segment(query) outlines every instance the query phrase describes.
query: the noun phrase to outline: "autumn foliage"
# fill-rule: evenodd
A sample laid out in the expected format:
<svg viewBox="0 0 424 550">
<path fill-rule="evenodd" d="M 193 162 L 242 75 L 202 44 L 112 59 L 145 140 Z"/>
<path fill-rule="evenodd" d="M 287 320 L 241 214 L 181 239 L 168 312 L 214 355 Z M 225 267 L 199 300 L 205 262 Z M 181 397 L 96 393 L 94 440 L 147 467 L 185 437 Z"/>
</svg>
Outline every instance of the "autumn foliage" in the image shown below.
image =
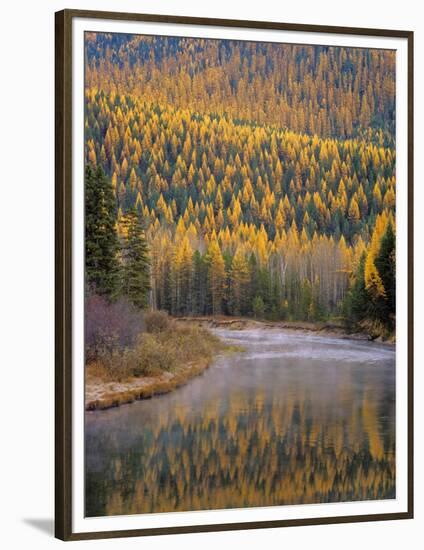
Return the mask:
<svg viewBox="0 0 424 550">
<path fill-rule="evenodd" d="M 374 50 L 124 35 L 88 34 L 86 42 L 86 160 L 89 165 L 101 167 L 109 179 L 115 197 L 117 234 L 123 234 L 127 213 L 134 208 L 143 220 L 150 256 L 151 286 L 148 305 L 174 314 L 212 314 L 249 315 L 312 320 L 347 312 L 346 300 L 355 281 L 364 254 L 364 292 L 380 297 L 387 293 L 376 263 L 382 237 L 389 223 L 394 227 L 395 195 L 395 59 L 393 51 Z"/>
</svg>

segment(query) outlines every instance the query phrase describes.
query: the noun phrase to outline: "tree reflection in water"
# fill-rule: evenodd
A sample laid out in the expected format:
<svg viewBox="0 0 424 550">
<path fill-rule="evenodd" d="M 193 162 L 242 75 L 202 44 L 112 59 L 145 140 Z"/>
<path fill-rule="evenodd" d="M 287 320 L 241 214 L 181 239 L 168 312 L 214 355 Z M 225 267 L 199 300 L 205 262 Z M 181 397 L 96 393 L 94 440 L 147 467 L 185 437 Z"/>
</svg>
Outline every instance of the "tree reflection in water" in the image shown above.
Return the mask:
<svg viewBox="0 0 424 550">
<path fill-rule="evenodd" d="M 188 386 L 172 394 L 113 410 L 91 413 L 87 417 L 87 482 L 86 515 L 93 516 L 332 502 L 395 498 L 394 355 L 376 363 L 322 364 L 308 362 L 307 372 L 295 358 L 281 366 L 281 359 L 257 359 L 249 364 L 242 358 L 224 360 L 232 363 L 233 370 L 214 368 Z"/>
</svg>

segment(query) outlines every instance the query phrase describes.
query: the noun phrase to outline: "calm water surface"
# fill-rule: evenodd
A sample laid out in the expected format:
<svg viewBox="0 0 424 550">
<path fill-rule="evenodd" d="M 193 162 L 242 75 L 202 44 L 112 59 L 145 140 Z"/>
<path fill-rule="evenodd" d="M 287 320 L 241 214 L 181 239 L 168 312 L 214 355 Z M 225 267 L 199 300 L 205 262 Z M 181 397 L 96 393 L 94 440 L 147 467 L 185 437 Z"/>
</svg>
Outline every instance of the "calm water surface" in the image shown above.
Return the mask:
<svg viewBox="0 0 424 550">
<path fill-rule="evenodd" d="M 372 343 L 273 330 L 226 331 L 217 329 L 216 334 L 245 347 L 246 353 L 218 358 L 209 370 L 173 393 L 113 409 L 86 413 L 86 516 L 94 516 L 277 505 L 395 498 L 395 349 Z"/>
</svg>

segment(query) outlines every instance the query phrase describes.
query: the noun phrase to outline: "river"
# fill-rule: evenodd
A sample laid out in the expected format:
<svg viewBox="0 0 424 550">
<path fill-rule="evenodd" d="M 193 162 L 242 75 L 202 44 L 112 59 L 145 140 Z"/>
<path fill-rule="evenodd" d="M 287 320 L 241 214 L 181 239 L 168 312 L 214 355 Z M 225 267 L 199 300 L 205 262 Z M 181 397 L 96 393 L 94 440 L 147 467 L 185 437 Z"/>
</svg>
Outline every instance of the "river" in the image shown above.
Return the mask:
<svg viewBox="0 0 424 550">
<path fill-rule="evenodd" d="M 86 516 L 94 516 L 346 501 L 395 498 L 395 348 L 375 343 L 350 340 L 295 331 L 261 330 L 228 331 L 217 329 L 216 333 L 225 340 L 243 346 L 246 352 L 219 357 L 205 373 L 172 393 L 113 409 L 86 413 Z"/>
</svg>

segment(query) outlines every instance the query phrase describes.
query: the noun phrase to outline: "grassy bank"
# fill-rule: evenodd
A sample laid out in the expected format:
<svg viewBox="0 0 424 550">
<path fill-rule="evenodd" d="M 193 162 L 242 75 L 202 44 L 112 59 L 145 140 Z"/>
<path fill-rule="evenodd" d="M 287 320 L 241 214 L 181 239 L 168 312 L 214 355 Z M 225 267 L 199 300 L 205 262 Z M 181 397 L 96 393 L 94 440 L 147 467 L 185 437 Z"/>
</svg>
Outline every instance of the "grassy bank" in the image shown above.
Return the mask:
<svg viewBox="0 0 424 550">
<path fill-rule="evenodd" d="M 183 325 L 175 322 L 161 312 L 146 314 L 145 327 L 132 347 L 105 346 L 86 363 L 86 381 L 85 402 L 87 410 L 104 409 L 169 392 L 182 385 L 195 376 L 203 372 L 218 353 L 232 350 L 204 328 L 191 325 Z"/>
<path fill-rule="evenodd" d="M 349 329 L 342 320 L 320 321 L 311 322 L 307 321 L 275 321 L 243 317 L 215 316 L 202 316 L 194 317 L 190 316 L 188 317 L 181 317 L 176 320 L 179 325 L 200 327 L 207 328 L 222 328 L 232 330 L 263 329 L 291 330 L 324 334 L 330 336 L 349 339 L 377 341 L 391 344 L 395 343 L 395 335 L 391 332 L 386 330 L 381 326 L 366 324 Z"/>
</svg>

